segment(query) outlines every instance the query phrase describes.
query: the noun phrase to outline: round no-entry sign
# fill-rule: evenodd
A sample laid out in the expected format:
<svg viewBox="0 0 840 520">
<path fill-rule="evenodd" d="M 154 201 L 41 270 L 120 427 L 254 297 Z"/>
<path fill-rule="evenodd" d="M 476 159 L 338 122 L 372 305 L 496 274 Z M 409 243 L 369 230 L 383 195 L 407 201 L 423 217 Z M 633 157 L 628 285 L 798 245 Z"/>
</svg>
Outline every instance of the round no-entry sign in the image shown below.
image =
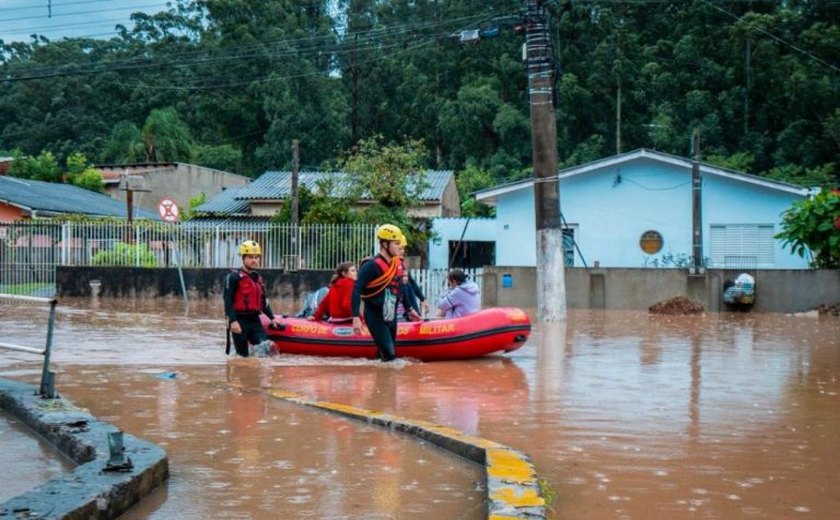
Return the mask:
<svg viewBox="0 0 840 520">
<path fill-rule="evenodd" d="M 167 222 L 176 222 L 179 218 L 179 211 L 178 207 L 176 203 L 173 199 L 167 197 L 161 200 L 158 206 L 159 212 L 163 220 Z"/>
</svg>

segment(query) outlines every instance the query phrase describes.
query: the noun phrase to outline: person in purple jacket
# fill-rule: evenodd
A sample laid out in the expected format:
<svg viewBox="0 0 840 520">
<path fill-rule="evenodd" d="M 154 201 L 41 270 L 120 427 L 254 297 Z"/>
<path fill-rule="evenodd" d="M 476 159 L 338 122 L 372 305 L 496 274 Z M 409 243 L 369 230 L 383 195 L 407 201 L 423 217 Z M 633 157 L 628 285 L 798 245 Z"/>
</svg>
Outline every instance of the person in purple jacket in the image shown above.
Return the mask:
<svg viewBox="0 0 840 520">
<path fill-rule="evenodd" d="M 438 303 L 438 316 L 446 318 L 450 318 L 466 316 L 474 313 L 480 311 L 480 302 L 479 289 L 476 283 L 470 280 L 462 269 L 451 269 L 448 275 L 448 281 L 450 289 L 448 293 L 441 298 Z"/>
</svg>

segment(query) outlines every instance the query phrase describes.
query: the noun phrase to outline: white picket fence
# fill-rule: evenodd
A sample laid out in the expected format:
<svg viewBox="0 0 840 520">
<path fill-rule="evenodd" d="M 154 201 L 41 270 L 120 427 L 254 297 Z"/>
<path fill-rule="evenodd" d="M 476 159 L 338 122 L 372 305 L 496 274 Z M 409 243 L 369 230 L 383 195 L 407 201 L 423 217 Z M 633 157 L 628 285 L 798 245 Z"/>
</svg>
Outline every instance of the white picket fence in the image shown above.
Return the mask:
<svg viewBox="0 0 840 520">
<path fill-rule="evenodd" d="M 437 302 L 448 290 L 447 277 L 448 270 L 444 269 L 411 269 L 410 273 L 422 290 L 430 306 L 433 314 L 435 309 Z M 476 268 L 474 269 L 463 269 L 469 278 L 482 288 L 483 268 Z"/>
</svg>

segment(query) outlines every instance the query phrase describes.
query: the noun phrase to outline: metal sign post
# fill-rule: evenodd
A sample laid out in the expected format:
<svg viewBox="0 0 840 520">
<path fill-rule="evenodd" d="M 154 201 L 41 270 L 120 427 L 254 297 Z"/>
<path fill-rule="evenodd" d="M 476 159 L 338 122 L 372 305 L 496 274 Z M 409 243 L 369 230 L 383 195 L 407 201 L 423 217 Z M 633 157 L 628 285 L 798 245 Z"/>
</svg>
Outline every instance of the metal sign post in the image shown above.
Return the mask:
<svg viewBox="0 0 840 520">
<path fill-rule="evenodd" d="M 171 223 L 177 222 L 180 218 L 180 212 L 177 204 L 173 198 L 169 197 L 165 197 L 158 203 L 158 210 L 164 222 Z M 176 241 L 176 257 L 175 261 L 179 276 L 185 308 L 185 315 L 188 311 L 189 304 L 182 268 L 181 253 Z"/>
</svg>

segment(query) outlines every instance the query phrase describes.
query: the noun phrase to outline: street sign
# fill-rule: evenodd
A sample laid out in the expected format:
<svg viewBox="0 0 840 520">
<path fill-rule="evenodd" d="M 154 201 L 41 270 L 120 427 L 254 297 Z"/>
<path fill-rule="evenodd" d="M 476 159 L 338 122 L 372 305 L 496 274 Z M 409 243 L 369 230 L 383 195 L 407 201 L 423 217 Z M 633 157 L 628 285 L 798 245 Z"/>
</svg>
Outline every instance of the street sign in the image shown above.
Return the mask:
<svg viewBox="0 0 840 520">
<path fill-rule="evenodd" d="M 172 199 L 167 197 L 161 200 L 158 205 L 159 213 L 165 222 L 176 222 L 179 218 L 179 210 L 176 202 Z"/>
</svg>

